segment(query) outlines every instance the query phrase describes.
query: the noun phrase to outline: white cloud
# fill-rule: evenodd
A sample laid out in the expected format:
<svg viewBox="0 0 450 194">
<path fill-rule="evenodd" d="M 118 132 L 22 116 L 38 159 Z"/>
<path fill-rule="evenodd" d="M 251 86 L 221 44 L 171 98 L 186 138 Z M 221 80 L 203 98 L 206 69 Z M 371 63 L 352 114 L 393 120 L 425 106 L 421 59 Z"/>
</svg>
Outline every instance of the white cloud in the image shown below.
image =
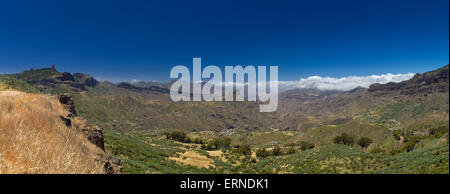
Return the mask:
<svg viewBox="0 0 450 194">
<path fill-rule="evenodd" d="M 377 83 L 384 84 L 390 82 L 399 82 L 410 79 L 414 76 L 414 73 L 400 74 L 393 74 L 389 73 L 387 74 L 378 75 L 362 76 L 351 76 L 339 78 L 328 77 L 312 76 L 306 78 L 302 78 L 297 81 L 279 81 L 279 85 L 280 91 L 299 88 L 316 88 L 322 90 L 334 90 L 347 91 L 355 88 L 360 86 L 368 88 L 372 84 Z"/>
<path fill-rule="evenodd" d="M 123 82 L 132 83 L 132 84 L 140 82 L 142 80 L 131 78 L 132 79 L 122 78 L 108 78 L 100 77 L 96 77 L 94 78 L 98 80 L 99 81 L 108 81 L 114 83 L 119 83 Z"/>
<path fill-rule="evenodd" d="M 132 80 L 128 80 L 132 83 L 137 83 L 141 81 L 137 79 L 130 79 Z"/>
</svg>

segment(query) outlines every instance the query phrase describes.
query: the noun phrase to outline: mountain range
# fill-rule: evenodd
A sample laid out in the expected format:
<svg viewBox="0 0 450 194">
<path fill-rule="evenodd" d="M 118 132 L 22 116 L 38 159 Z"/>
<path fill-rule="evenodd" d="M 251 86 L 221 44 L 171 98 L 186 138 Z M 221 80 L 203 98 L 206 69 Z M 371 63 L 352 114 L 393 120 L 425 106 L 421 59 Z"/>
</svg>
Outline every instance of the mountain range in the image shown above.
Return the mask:
<svg viewBox="0 0 450 194">
<path fill-rule="evenodd" d="M 443 157 L 440 161 L 448 166 L 442 170 L 448 172 L 449 75 L 449 65 L 439 69 L 421 74 L 416 74 L 412 79 L 396 83 L 374 84 L 367 88 L 359 87 L 349 91 L 341 91 L 312 89 L 294 89 L 279 93 L 279 107 L 274 113 L 260 113 L 258 102 L 172 102 L 169 95 L 170 83 L 145 82 L 131 83 L 113 83 L 106 81 L 98 81 L 90 75 L 79 73 L 58 72 L 55 67 L 39 69 L 33 69 L 16 74 L 0 75 L 0 89 L 12 89 L 29 93 L 58 95 L 65 94 L 73 98 L 75 108 L 80 118 L 84 118 L 105 131 L 105 148 L 125 161 L 124 172 L 135 173 L 146 173 L 153 170 L 163 173 L 168 172 L 158 168 L 145 166 L 144 161 L 149 161 L 126 147 L 145 147 L 144 156 L 150 148 L 158 153 L 163 151 L 158 146 L 174 144 L 159 139 L 170 131 L 182 131 L 192 138 L 199 138 L 207 142 L 225 137 L 231 138 L 231 145 L 237 148 L 249 144 L 255 148 L 273 149 L 279 146 L 288 149 L 289 145 L 294 147 L 300 142 L 309 142 L 316 146 L 315 150 L 322 152 L 343 151 L 346 159 L 355 152 L 342 147 L 334 147 L 333 138 L 343 133 L 350 134 L 356 138 L 369 137 L 373 143 L 363 152 L 357 151 L 360 157 L 369 157 L 368 152 L 375 151 L 394 154 L 412 151 L 408 147 L 413 137 L 415 149 L 443 149 Z M 275 173 L 309 173 L 299 166 L 283 169 L 278 166 L 280 161 L 276 160 L 258 158 L 255 164 L 240 161 L 241 165 L 254 170 L 249 173 L 274 173 L 259 164 L 263 161 L 268 165 L 274 162 Z M 233 168 L 234 164 L 228 164 L 232 159 L 223 150 L 218 156 L 214 156 L 215 152 L 204 154 L 211 158 L 210 165 L 216 167 L 214 172 L 236 173 L 241 171 Z M 191 148 L 182 152 L 185 158 L 194 157 L 203 150 L 191 144 L 185 145 Z M 296 157 L 289 155 L 282 158 L 286 165 L 293 161 L 304 160 L 311 156 L 302 152 Z M 391 168 L 381 164 L 386 159 L 379 159 L 377 155 L 373 160 L 381 163 L 379 167 L 366 172 L 377 172 Z M 166 162 L 167 158 L 176 157 L 171 154 L 180 152 L 179 148 L 166 150 L 168 156 L 155 162 Z M 444 134 L 434 138 L 428 137 L 444 126 Z M 447 149 L 440 147 L 447 137 Z M 366 173 L 358 168 L 352 173 Z M 410 157 L 410 155 L 394 155 L 398 157 Z M 175 160 L 179 165 L 187 162 Z M 393 170 L 385 172 L 402 172 Z M 208 172 L 202 170 L 194 172 Z"/>
</svg>

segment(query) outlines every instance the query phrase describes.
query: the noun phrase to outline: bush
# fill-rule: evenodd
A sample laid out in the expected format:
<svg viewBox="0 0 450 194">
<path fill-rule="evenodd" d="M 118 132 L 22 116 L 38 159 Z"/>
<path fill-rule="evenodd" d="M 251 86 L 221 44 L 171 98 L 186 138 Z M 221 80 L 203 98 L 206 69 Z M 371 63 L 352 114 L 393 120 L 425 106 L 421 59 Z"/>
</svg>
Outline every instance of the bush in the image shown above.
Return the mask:
<svg viewBox="0 0 450 194">
<path fill-rule="evenodd" d="M 418 138 L 410 136 L 409 136 L 405 138 L 405 144 L 401 147 L 391 151 L 391 154 L 397 154 L 406 151 L 406 152 L 410 152 L 414 151 L 417 143 L 421 141 Z"/>
<path fill-rule="evenodd" d="M 293 147 L 298 145 L 295 143 L 288 143 L 284 145 L 287 147 Z"/>
<path fill-rule="evenodd" d="M 232 139 L 227 137 L 220 139 L 220 145 L 225 148 L 229 148 L 231 144 Z"/>
<path fill-rule="evenodd" d="M 435 127 L 430 130 L 429 135 L 430 135 L 435 138 L 439 138 L 444 136 L 444 135 L 449 133 L 449 126 L 437 126 L 439 127 Z"/>
<path fill-rule="evenodd" d="M 353 137 L 346 133 L 342 133 L 340 136 L 336 136 L 333 140 L 334 143 L 337 144 L 342 144 L 350 146 L 352 146 L 354 143 L 355 142 L 354 137 Z"/>
<path fill-rule="evenodd" d="M 199 144 L 203 144 L 204 143 L 202 139 L 200 138 L 195 138 L 192 142 L 192 143 Z"/>
<path fill-rule="evenodd" d="M 301 141 L 300 144 L 300 148 L 302 151 L 314 148 L 316 146 L 313 144 L 305 141 Z"/>
<path fill-rule="evenodd" d="M 210 151 L 215 150 L 217 150 L 210 144 L 202 144 L 201 147 L 201 149 Z"/>
<path fill-rule="evenodd" d="M 367 148 L 367 147 L 374 142 L 368 137 L 361 137 L 358 141 L 358 145 L 359 145 L 363 148 Z"/>
<path fill-rule="evenodd" d="M 219 139 L 215 139 L 209 143 L 210 145 L 216 149 L 219 149 L 221 145 L 221 143 Z"/>
<path fill-rule="evenodd" d="M 204 146 L 203 147 L 204 143 L 201 148 L 207 150 L 217 150 L 222 148 L 223 149 L 232 147 L 230 146 L 231 142 L 231 138 L 225 137 L 227 138 L 215 139 L 213 140 L 206 145 Z"/>
<path fill-rule="evenodd" d="M 277 156 L 282 154 L 280 147 L 277 146 L 273 148 L 272 153 L 273 156 Z"/>
<path fill-rule="evenodd" d="M 393 133 L 394 138 L 398 141 L 400 140 L 402 135 L 402 131 L 400 130 L 394 130 Z"/>
<path fill-rule="evenodd" d="M 270 154 L 265 148 L 261 148 L 256 151 L 256 156 L 262 158 L 268 157 Z"/>
<path fill-rule="evenodd" d="M 370 154 L 384 154 L 387 152 L 385 150 L 379 147 L 375 147 L 377 148 L 374 148 L 368 152 L 372 153 Z"/>
<path fill-rule="evenodd" d="M 248 144 L 244 144 L 240 146 L 239 147 L 234 149 L 233 151 L 240 154 L 247 155 L 251 155 L 252 151 L 251 153 L 251 146 Z"/>
<path fill-rule="evenodd" d="M 184 142 L 187 136 L 185 132 L 181 131 L 173 131 L 167 134 L 166 135 L 167 139 L 170 139 L 175 141 Z"/>
<path fill-rule="evenodd" d="M 292 148 L 287 149 L 286 154 L 290 155 L 288 154 L 294 154 L 298 151 L 296 149 L 291 147 Z"/>
</svg>

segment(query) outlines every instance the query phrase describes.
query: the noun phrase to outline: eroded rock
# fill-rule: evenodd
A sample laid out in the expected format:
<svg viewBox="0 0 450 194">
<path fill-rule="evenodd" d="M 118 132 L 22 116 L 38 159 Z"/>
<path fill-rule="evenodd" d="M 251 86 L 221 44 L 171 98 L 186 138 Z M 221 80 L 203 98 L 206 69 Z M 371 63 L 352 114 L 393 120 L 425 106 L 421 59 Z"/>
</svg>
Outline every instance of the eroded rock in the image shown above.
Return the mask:
<svg viewBox="0 0 450 194">
<path fill-rule="evenodd" d="M 72 98 L 70 94 L 63 94 L 59 96 L 59 102 L 67 107 L 67 108 L 69 112 L 68 117 L 76 117 L 77 115 L 77 113 L 75 109 L 75 105 Z"/>
<path fill-rule="evenodd" d="M 104 138 L 103 133 L 101 129 L 82 129 L 82 131 L 90 142 L 103 150 L 104 150 Z"/>
</svg>

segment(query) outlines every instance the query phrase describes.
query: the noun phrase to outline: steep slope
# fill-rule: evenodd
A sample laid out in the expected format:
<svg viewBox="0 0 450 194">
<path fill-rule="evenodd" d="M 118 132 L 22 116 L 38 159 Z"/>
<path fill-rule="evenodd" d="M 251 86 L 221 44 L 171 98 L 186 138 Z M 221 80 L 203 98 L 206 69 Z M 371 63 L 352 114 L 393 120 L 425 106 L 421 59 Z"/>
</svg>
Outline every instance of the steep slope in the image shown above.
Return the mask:
<svg viewBox="0 0 450 194">
<path fill-rule="evenodd" d="M 98 133 L 91 124 L 90 127 L 86 121 L 74 116 L 72 111 L 66 106 L 60 103 L 56 97 L 36 94 L 31 94 L 10 90 L 0 91 L 0 174 L 9 173 L 37 173 L 42 174 L 91 173 L 111 173 L 114 161 L 112 158 L 108 157 L 99 145 L 104 143 L 102 139 L 92 133 Z M 65 115 L 71 115 L 69 120 Z"/>
</svg>

